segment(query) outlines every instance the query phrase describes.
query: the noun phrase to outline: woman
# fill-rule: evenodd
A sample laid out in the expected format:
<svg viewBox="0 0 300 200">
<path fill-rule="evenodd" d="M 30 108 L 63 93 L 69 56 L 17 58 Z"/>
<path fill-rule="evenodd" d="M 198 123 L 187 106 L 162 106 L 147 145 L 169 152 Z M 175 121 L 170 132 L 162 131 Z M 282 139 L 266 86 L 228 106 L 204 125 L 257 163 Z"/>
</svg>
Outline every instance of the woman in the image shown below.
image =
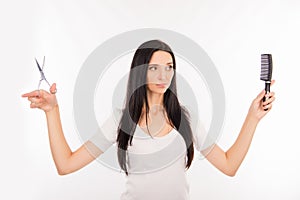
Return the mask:
<svg viewBox="0 0 300 200">
<path fill-rule="evenodd" d="M 117 155 L 120 167 L 126 173 L 127 181 L 126 190 L 122 195 L 121 199 L 188 199 L 190 194 L 184 170 L 189 168 L 192 162 L 194 154 L 194 147 L 203 154 L 212 165 L 228 176 L 234 176 L 242 162 L 248 150 L 257 125 L 262 118 L 271 110 L 272 104 L 275 99 L 273 92 L 266 94 L 264 90 L 253 100 L 238 137 L 234 144 L 225 152 L 214 142 L 205 143 L 201 134 L 202 130 L 192 128 L 189 117 L 189 112 L 178 102 L 176 87 L 176 64 L 174 54 L 168 45 L 158 40 L 152 40 L 142 44 L 135 53 L 132 63 L 128 81 L 125 105 L 116 121 L 111 118 L 102 126 L 103 134 L 97 134 L 75 151 L 71 151 L 64 137 L 61 124 L 58 104 L 55 96 L 56 84 L 51 85 L 50 93 L 43 90 L 35 91 L 22 95 L 31 102 L 30 107 L 42 109 L 46 114 L 51 150 L 54 161 L 59 174 L 63 175 L 71 173 L 85 166 L 108 149 L 113 143 L 117 143 L 118 149 Z M 268 96 L 267 101 L 262 102 L 263 96 Z"/>
</svg>

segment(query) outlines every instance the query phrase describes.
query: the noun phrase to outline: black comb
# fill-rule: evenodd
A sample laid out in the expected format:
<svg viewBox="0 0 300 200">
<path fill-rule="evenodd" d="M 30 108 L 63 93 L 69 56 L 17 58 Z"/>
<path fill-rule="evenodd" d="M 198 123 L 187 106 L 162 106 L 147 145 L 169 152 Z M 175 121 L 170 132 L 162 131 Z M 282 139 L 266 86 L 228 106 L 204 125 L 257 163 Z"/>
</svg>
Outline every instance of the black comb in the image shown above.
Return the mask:
<svg viewBox="0 0 300 200">
<path fill-rule="evenodd" d="M 270 88 L 272 76 L 273 64 L 272 59 L 272 55 L 270 54 L 261 54 L 261 69 L 260 80 L 261 80 L 265 81 L 265 88 L 266 94 L 270 92 Z M 265 101 L 267 100 L 265 96 L 263 99 L 263 101 Z M 269 109 L 265 109 L 265 111 L 267 110 Z"/>
</svg>

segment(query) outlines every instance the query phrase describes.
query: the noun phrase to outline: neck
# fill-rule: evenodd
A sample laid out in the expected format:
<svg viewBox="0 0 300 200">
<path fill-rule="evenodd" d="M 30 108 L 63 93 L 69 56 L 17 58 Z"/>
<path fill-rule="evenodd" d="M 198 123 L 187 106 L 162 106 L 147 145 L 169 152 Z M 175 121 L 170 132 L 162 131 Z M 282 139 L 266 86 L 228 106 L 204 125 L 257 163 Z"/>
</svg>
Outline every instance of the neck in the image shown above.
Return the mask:
<svg viewBox="0 0 300 200">
<path fill-rule="evenodd" d="M 163 100 L 164 94 L 156 93 L 149 93 L 148 91 L 147 96 L 148 97 L 147 100 L 148 100 L 149 108 L 150 108 L 155 105 L 159 105 L 163 106 Z"/>
<path fill-rule="evenodd" d="M 159 111 L 164 111 L 163 104 L 163 100 L 164 94 L 157 93 L 153 93 L 147 92 L 147 97 L 149 108 L 149 112 L 152 113 L 157 113 Z M 146 105 L 144 104 L 142 111 L 141 117 L 142 115 L 143 117 L 146 112 Z"/>
</svg>

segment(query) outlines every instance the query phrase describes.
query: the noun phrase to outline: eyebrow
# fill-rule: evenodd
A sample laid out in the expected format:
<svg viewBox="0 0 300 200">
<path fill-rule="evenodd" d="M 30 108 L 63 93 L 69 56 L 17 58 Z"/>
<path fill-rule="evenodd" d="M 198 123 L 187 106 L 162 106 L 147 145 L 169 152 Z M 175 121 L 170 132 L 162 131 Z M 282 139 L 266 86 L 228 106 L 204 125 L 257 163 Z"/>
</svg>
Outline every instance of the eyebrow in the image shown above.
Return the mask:
<svg viewBox="0 0 300 200">
<path fill-rule="evenodd" d="M 165 64 L 169 65 L 172 64 L 173 66 L 173 62 L 168 62 Z M 159 65 L 161 64 L 153 63 L 151 64 L 150 62 L 149 65 Z"/>
</svg>

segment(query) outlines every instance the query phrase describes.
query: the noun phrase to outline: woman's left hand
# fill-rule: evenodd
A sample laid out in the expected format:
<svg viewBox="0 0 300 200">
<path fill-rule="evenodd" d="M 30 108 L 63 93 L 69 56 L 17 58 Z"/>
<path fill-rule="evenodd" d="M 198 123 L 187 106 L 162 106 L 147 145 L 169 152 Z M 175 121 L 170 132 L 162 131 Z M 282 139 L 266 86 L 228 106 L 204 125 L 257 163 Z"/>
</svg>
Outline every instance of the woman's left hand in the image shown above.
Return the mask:
<svg viewBox="0 0 300 200">
<path fill-rule="evenodd" d="M 253 117 L 259 121 L 260 120 L 272 109 L 272 104 L 275 99 L 275 93 L 273 92 L 271 92 L 267 94 L 265 93 L 265 89 L 258 94 L 258 95 L 252 102 L 251 106 L 250 106 L 248 114 L 252 117 Z M 263 97 L 265 96 L 267 100 L 263 102 Z M 276 81 L 272 80 L 271 84 L 272 86 L 275 82 Z"/>
</svg>

